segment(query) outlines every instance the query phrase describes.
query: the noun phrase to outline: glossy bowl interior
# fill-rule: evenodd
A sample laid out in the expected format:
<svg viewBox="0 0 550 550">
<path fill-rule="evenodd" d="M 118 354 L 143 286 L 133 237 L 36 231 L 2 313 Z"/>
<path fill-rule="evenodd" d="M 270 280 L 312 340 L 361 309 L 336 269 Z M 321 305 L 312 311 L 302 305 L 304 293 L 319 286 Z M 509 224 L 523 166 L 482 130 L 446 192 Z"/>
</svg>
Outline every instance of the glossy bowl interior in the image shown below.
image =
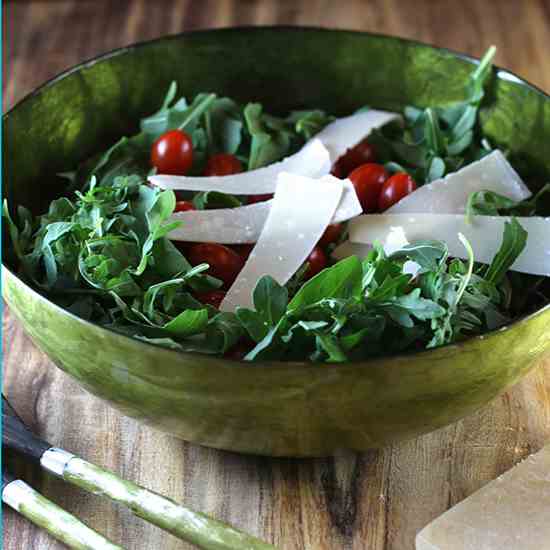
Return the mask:
<svg viewBox="0 0 550 550">
<path fill-rule="evenodd" d="M 91 392 L 111 402 L 123 412 L 192 442 L 235 451 L 282 456 L 321 456 L 343 448 L 360 450 L 415 436 L 453 422 L 491 400 L 550 354 L 550 305 L 507 328 L 451 346 L 415 354 L 337 366 L 296 363 L 248 363 L 166 350 L 95 326 L 69 314 L 35 292 L 15 275 L 15 264 L 3 269 L 3 295 L 35 342 L 58 366 L 81 382 Z M 54 174 L 68 170 L 124 135 L 136 131 L 139 118 L 157 109 L 171 80 L 177 80 L 180 92 L 188 96 L 210 90 L 242 101 L 259 100 L 271 111 L 318 107 L 343 116 L 363 105 L 399 111 L 406 104 L 426 105 L 460 99 L 464 81 L 474 61 L 449 51 L 391 37 L 352 32 L 296 28 L 248 28 L 196 32 L 166 38 L 120 50 L 81 65 L 51 81 L 20 102 L 4 118 L 4 194 L 12 205 L 23 204 L 38 215 L 50 201 L 64 192 L 63 181 Z M 510 150 L 515 167 L 531 181 L 542 183 L 550 173 L 550 97 L 510 73 L 499 71 L 482 114 L 484 131 L 491 141 Z"/>
</svg>

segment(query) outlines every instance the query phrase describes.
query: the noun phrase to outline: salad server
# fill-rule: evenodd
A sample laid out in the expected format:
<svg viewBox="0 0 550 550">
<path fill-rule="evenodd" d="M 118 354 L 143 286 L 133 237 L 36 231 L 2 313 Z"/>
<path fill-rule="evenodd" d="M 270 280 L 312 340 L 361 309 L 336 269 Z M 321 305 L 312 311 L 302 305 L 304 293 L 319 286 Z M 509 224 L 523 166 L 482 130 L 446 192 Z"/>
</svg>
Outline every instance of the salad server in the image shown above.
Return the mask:
<svg viewBox="0 0 550 550">
<path fill-rule="evenodd" d="M 6 398 L 2 395 L 2 418 L 3 424 L 2 445 L 21 454 L 30 461 L 39 465 L 45 470 L 76 486 L 95 494 L 100 494 L 126 506 L 137 516 L 155 525 L 181 539 L 205 550 L 274 550 L 274 546 L 236 529 L 229 525 L 187 508 L 166 497 L 162 496 L 132 482 L 121 478 L 114 473 L 90 463 L 65 450 L 54 447 L 34 434 L 21 420 Z M 3 479 L 2 492 L 3 501 L 17 510 L 29 519 L 47 530 L 72 548 L 81 549 L 121 549 L 87 527 L 78 520 L 37 493 L 25 483 L 6 474 Z M 12 496 L 16 491 L 16 507 Z"/>
</svg>

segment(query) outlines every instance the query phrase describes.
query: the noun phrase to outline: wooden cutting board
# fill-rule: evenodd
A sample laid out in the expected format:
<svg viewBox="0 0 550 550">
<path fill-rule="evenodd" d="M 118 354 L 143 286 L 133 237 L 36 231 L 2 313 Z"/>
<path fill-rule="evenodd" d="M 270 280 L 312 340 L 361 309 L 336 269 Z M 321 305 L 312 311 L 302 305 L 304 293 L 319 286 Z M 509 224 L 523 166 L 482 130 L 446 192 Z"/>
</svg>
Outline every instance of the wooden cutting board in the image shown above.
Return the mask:
<svg viewBox="0 0 550 550">
<path fill-rule="evenodd" d="M 540 447 L 550 438 L 550 364 L 539 367 L 509 392 L 467 419 L 415 440 L 381 450 L 317 460 L 287 460 L 249 457 L 192 446 L 150 429 L 124 417 L 85 392 L 33 346 L 9 311 L 4 312 L 4 391 L 26 421 L 50 441 L 116 471 L 126 477 L 291 550 L 413 550 L 415 534 L 430 521 Z M 550 91 L 550 4 L 546 0 L 479 2 L 386 0 L 337 2 L 319 1 L 169 1 L 143 2 L 106 1 L 4 2 L 4 107 L 10 106 L 49 77 L 78 62 L 119 46 L 190 28 L 256 24 L 305 24 L 382 32 L 418 39 L 479 56 L 491 43 L 500 47 L 496 62 Z M 111 538 L 132 550 L 173 550 L 186 548 L 185 544 L 132 516 L 127 511 L 33 471 L 27 471 L 28 480 L 40 491 Z M 57 550 L 63 546 L 8 510 L 4 517 L 4 550 Z"/>
</svg>

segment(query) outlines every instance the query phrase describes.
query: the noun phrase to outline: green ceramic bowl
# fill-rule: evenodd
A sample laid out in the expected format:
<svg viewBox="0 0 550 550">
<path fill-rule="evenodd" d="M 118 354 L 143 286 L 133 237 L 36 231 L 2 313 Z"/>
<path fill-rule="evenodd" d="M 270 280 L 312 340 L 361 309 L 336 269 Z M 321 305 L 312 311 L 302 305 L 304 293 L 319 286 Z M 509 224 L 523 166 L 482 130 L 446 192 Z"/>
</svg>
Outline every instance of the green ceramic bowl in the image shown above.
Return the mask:
<svg viewBox="0 0 550 550">
<path fill-rule="evenodd" d="M 360 450 L 381 446 L 439 428 L 483 406 L 550 355 L 550 306 L 503 329 L 451 346 L 420 353 L 352 364 L 259 363 L 255 364 L 170 351 L 111 332 L 72 316 L 29 288 L 9 266 L 3 270 L 3 291 L 5 298 L 38 347 L 92 393 L 110 402 L 124 413 L 190 441 L 217 448 L 268 455 L 304 456 L 327 455 L 341 448 Z M 62 181 L 51 176 L 74 166 L 125 134 L 136 130 L 138 118 L 157 109 L 171 80 L 177 79 L 180 91 L 189 96 L 207 89 L 243 100 L 259 100 L 276 112 L 294 108 L 319 107 L 342 116 L 365 104 L 396 111 L 406 104 L 426 105 L 460 98 L 465 77 L 475 61 L 455 53 L 395 38 L 352 32 L 294 28 L 248 28 L 196 32 L 170 37 L 116 51 L 85 63 L 52 80 L 19 103 L 4 118 L 4 192 L 12 205 L 23 204 L 36 213 L 43 211 L 51 199 L 63 193 Z M 550 97 L 506 71 L 499 71 L 482 118 L 485 132 L 497 144 L 510 148 L 524 174 L 550 175 Z"/>
</svg>

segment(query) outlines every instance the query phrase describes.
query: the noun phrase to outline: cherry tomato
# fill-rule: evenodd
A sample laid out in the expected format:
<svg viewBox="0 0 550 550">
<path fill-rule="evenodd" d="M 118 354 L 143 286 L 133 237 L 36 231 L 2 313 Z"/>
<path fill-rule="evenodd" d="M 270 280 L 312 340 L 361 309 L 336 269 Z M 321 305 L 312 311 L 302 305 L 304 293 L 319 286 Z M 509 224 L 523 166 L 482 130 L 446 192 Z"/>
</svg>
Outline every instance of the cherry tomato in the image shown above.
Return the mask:
<svg viewBox="0 0 550 550">
<path fill-rule="evenodd" d="M 182 201 L 177 201 L 175 207 L 174 212 L 182 212 L 186 211 L 195 210 L 195 208 L 192 202 L 185 200 L 180 200 Z"/>
<path fill-rule="evenodd" d="M 409 174 L 402 172 L 398 172 L 393 175 L 385 182 L 379 195 L 378 206 L 380 211 L 384 211 L 396 203 L 409 194 L 416 190 L 417 186 L 414 180 Z"/>
<path fill-rule="evenodd" d="M 187 255 L 190 249 L 191 248 L 197 244 L 196 242 L 186 241 L 172 240 L 172 244 L 185 256 L 187 257 Z"/>
<path fill-rule="evenodd" d="M 160 174 L 185 175 L 192 166 L 193 156 L 193 150 L 192 141 L 189 135 L 183 131 L 177 130 L 171 130 L 161 135 L 154 143 L 151 150 L 151 163 L 157 170 Z"/>
<path fill-rule="evenodd" d="M 221 153 L 211 156 L 208 160 L 203 173 L 204 176 L 225 176 L 242 172 L 242 164 L 236 157 L 230 154 Z"/>
<path fill-rule="evenodd" d="M 274 195 L 272 194 L 263 194 L 261 195 L 249 195 L 247 199 L 247 204 L 252 204 L 265 201 L 272 199 Z"/>
<path fill-rule="evenodd" d="M 210 243 L 200 243 L 191 247 L 188 253 L 188 259 L 192 265 L 197 265 L 201 263 L 207 263 L 210 265 L 209 274 L 223 281 L 226 287 L 231 285 L 244 265 L 243 259 L 233 250 L 220 244 Z"/>
<path fill-rule="evenodd" d="M 378 208 L 379 196 L 385 181 L 388 179 L 389 175 L 382 165 L 374 163 L 366 163 L 356 169 L 348 176 L 354 186 L 358 199 L 365 213 L 371 213 L 376 212 Z"/>
<path fill-rule="evenodd" d="M 197 300 L 204 304 L 207 304 L 219 309 L 219 307 L 224 298 L 226 294 L 224 291 L 218 290 L 215 290 L 207 292 L 201 293 L 196 295 Z"/>
<path fill-rule="evenodd" d="M 347 150 L 337 161 L 333 169 L 333 173 L 336 177 L 345 178 L 354 170 L 361 165 L 368 163 L 374 163 L 376 158 L 374 147 L 365 139 L 353 147 Z"/>
<path fill-rule="evenodd" d="M 245 263 L 255 245 L 253 244 L 238 244 L 232 246 L 233 250 L 235 250 L 243 260 Z"/>
<path fill-rule="evenodd" d="M 345 176 L 343 175 L 343 171 L 341 167 L 337 161 L 332 167 L 330 174 L 340 179 L 345 179 Z"/>
<path fill-rule="evenodd" d="M 341 234 L 342 230 L 342 224 L 333 224 L 328 226 L 318 243 L 318 245 L 323 246 L 327 246 L 337 241 Z"/>
<path fill-rule="evenodd" d="M 306 260 L 309 265 L 307 270 L 304 276 L 304 279 L 307 280 L 318 274 L 321 271 L 327 266 L 327 257 L 325 253 L 321 247 L 316 246 L 312 251 Z"/>
</svg>

